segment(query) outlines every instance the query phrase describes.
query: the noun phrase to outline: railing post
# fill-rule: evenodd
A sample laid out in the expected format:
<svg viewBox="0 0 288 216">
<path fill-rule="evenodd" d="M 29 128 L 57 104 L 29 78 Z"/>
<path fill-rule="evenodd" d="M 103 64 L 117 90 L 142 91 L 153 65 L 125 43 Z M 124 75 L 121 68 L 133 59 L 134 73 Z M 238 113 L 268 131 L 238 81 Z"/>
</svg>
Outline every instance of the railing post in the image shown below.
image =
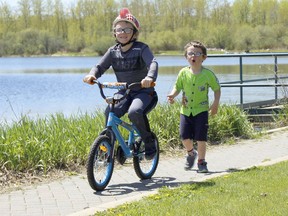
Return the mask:
<svg viewBox="0 0 288 216">
<path fill-rule="evenodd" d="M 274 69 L 275 83 L 276 84 L 278 83 L 278 68 L 277 55 L 275 55 L 274 60 Z M 275 86 L 275 99 L 278 99 L 278 91 L 277 86 Z"/>
<path fill-rule="evenodd" d="M 240 84 L 243 84 L 243 72 L 242 61 L 242 57 L 241 55 L 239 59 L 240 71 Z M 241 85 L 240 90 L 240 103 L 242 107 L 243 105 L 243 88 Z"/>
</svg>

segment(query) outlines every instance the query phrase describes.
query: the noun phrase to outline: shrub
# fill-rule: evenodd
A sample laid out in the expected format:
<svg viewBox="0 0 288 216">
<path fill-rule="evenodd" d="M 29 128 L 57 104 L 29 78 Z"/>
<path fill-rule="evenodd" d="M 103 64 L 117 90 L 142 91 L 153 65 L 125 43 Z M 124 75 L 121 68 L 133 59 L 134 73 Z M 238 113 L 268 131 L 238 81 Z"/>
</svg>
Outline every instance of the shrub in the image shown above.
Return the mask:
<svg viewBox="0 0 288 216">
<path fill-rule="evenodd" d="M 249 138 L 253 137 L 254 133 L 253 125 L 249 121 L 247 116 L 245 112 L 241 109 L 235 105 L 230 106 L 226 105 L 222 105 L 219 107 L 219 111 L 217 115 L 213 117 L 210 117 L 209 122 L 209 126 L 208 137 L 210 142 L 213 143 L 225 142 L 229 139 L 237 137 L 242 138 Z"/>
</svg>

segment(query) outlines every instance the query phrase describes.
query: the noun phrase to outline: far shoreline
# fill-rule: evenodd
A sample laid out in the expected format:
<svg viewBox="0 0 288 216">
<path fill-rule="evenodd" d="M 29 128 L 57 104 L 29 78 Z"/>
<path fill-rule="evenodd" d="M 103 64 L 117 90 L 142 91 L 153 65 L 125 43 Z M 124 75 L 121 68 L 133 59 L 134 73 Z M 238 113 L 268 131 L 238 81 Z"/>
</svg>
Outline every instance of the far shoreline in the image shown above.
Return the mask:
<svg viewBox="0 0 288 216">
<path fill-rule="evenodd" d="M 59 52 L 49 55 L 42 55 L 44 54 L 38 55 L 16 55 L 0 56 L 1 57 L 8 58 L 19 57 L 17 58 L 26 57 L 32 57 L 30 58 L 37 57 L 97 57 L 102 56 L 97 53 L 83 52 Z M 284 49 L 278 49 L 272 50 L 268 49 L 262 50 L 245 50 L 247 51 L 228 50 L 212 48 L 208 48 L 208 56 L 211 54 L 229 54 L 258 53 L 287 53 L 288 51 L 288 50 Z M 172 51 L 166 51 L 154 52 L 155 57 L 156 56 L 181 56 L 183 55 L 183 51 L 179 51 L 176 50 Z"/>
</svg>

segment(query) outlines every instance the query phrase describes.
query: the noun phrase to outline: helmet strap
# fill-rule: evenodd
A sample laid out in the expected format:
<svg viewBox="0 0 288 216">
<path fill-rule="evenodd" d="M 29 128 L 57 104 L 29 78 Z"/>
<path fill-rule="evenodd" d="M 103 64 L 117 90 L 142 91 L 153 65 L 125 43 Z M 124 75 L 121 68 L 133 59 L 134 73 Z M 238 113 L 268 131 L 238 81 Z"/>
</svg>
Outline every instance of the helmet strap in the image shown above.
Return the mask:
<svg viewBox="0 0 288 216">
<path fill-rule="evenodd" d="M 136 41 L 136 39 L 135 38 L 130 40 L 126 43 L 120 43 L 117 39 L 116 42 L 121 45 L 121 47 L 123 47 L 127 45 Z"/>
</svg>

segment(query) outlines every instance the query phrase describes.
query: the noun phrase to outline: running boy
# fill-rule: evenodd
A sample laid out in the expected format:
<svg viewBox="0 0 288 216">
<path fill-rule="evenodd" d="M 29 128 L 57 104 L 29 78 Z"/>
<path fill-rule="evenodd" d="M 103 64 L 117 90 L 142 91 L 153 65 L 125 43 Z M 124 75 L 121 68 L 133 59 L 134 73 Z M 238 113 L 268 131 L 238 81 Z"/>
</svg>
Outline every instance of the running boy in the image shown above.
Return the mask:
<svg viewBox="0 0 288 216">
<path fill-rule="evenodd" d="M 178 75 L 173 89 L 167 97 L 170 104 L 174 104 L 174 99 L 182 90 L 184 99 L 182 100 L 182 104 L 180 112 L 180 137 L 186 149 L 188 154 L 186 158 L 186 162 L 185 169 L 191 169 L 195 162 L 197 156 L 197 152 L 193 147 L 193 140 L 197 141 L 198 157 L 198 172 L 203 173 L 208 172 L 207 163 L 205 160 L 206 152 L 206 146 L 208 131 L 208 113 L 209 109 L 212 116 L 217 113 L 221 92 L 218 80 L 214 73 L 210 70 L 202 66 L 202 62 L 207 58 L 207 49 L 200 41 L 193 41 L 184 46 L 185 56 L 190 65 L 181 69 Z M 214 92 L 214 100 L 210 108 L 209 107 L 208 91 L 210 87 Z"/>
<path fill-rule="evenodd" d="M 108 70 L 110 66 L 112 67 L 116 76 L 118 82 L 125 82 L 129 84 L 136 82 L 140 82 L 144 88 L 137 90 L 132 90 L 128 97 L 116 104 L 115 111 L 116 116 L 120 117 L 127 113 L 129 118 L 135 125 L 139 131 L 140 135 L 145 144 L 145 155 L 146 159 L 152 159 L 156 152 L 155 142 L 152 136 L 148 119 L 146 113 L 155 106 L 158 100 L 154 87 L 151 87 L 152 82 L 156 81 L 158 73 L 158 64 L 149 48 L 146 44 L 137 41 L 139 33 L 140 25 L 136 17 L 132 15 L 128 9 L 125 8 L 120 10 L 120 14 L 116 18 L 113 23 L 112 28 L 116 41 L 116 45 L 110 47 L 97 65 L 92 68 L 89 74 L 84 77 L 83 81 L 89 84 L 94 84 L 93 80 L 95 80 L 102 76 L 104 72 Z M 107 119 L 110 108 L 109 105 L 105 112 L 106 118 Z M 124 90 L 120 90 L 117 94 L 124 94 Z"/>
</svg>

